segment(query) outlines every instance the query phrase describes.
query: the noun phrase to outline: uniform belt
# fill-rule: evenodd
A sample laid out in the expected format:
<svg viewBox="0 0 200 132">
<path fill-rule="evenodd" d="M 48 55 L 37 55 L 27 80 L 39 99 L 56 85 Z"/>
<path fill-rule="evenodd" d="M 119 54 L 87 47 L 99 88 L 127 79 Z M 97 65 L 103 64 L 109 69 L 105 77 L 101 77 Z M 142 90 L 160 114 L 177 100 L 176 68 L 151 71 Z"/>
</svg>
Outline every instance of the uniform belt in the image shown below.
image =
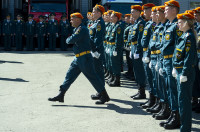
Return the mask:
<svg viewBox="0 0 200 132">
<path fill-rule="evenodd" d="M 157 54 L 157 52 L 155 51 L 151 51 L 151 54 Z"/>
<path fill-rule="evenodd" d="M 198 52 L 199 53 L 200 53 L 200 49 L 196 51 Z"/>
<path fill-rule="evenodd" d="M 172 58 L 173 56 L 173 54 L 169 55 L 165 55 L 164 58 L 165 59 Z"/>
<path fill-rule="evenodd" d="M 117 44 L 114 42 L 109 42 L 110 46 L 111 45 Z"/>
<path fill-rule="evenodd" d="M 127 43 L 130 45 L 131 45 L 131 43 Z"/>
<path fill-rule="evenodd" d="M 135 42 L 131 42 L 132 45 L 134 45 L 138 43 L 136 40 Z"/>
<path fill-rule="evenodd" d="M 181 67 L 174 67 L 177 69 L 183 68 L 183 66 L 179 66 Z M 194 65 L 191 66 L 194 67 Z"/>
<path fill-rule="evenodd" d="M 143 48 L 143 50 L 144 52 L 148 50 L 148 48 Z"/>
<path fill-rule="evenodd" d="M 156 53 L 159 54 L 162 52 L 159 50 L 157 50 Z"/>
<path fill-rule="evenodd" d="M 82 52 L 78 54 L 74 55 L 77 57 L 84 56 L 82 55 L 89 54 L 91 52 L 89 51 L 86 51 Z"/>
<path fill-rule="evenodd" d="M 127 40 L 124 40 L 124 42 L 127 42 Z"/>
<path fill-rule="evenodd" d="M 107 43 L 107 41 L 102 41 L 105 43 Z"/>
</svg>

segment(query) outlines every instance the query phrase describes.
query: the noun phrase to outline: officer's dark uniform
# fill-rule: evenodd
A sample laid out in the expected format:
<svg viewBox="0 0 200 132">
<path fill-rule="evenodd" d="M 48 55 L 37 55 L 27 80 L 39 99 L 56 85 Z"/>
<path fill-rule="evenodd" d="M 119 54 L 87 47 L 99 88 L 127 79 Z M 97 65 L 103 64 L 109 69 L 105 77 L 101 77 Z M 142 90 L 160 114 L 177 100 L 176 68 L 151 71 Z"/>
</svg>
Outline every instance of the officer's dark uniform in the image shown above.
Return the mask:
<svg viewBox="0 0 200 132">
<path fill-rule="evenodd" d="M 34 50 L 33 39 L 35 35 L 36 31 L 36 23 L 33 19 L 32 21 L 29 22 L 28 20 L 25 25 L 25 30 L 26 44 L 26 50 L 30 51 Z M 29 17 L 33 18 L 33 15 L 30 14 Z"/>
<path fill-rule="evenodd" d="M 41 51 L 45 50 L 45 43 L 46 29 L 46 24 L 43 20 L 43 22 L 38 22 L 36 25 L 36 33 L 38 45 L 38 50 Z M 40 15 L 39 18 L 44 18 L 44 16 Z"/>
<path fill-rule="evenodd" d="M 49 36 L 49 50 L 50 50 L 54 51 L 56 47 L 56 39 L 58 32 L 58 21 L 54 19 L 55 20 L 50 20 L 48 21 L 47 32 Z M 51 13 L 50 16 L 54 15 L 55 17 L 55 13 Z"/>
<path fill-rule="evenodd" d="M 60 89 L 62 93 L 60 94 L 63 94 L 68 90 L 70 86 L 76 79 L 80 74 L 82 72 L 87 78 L 91 83 L 97 92 L 101 94 L 102 96 L 100 100 L 101 101 L 100 103 L 104 103 L 110 100 L 109 99 L 103 83 L 100 79 L 96 72 L 95 73 L 94 62 L 92 56 L 90 53 L 91 48 L 90 45 L 89 31 L 88 31 L 87 27 L 85 27 L 83 23 L 76 28 L 74 30 L 74 34 L 73 32 L 72 36 L 68 37 L 66 42 L 69 44 L 74 44 L 73 49 L 74 52 L 76 57 L 75 58 L 71 64 L 71 65 L 66 75 L 65 79 L 63 83 L 60 87 L 62 89 Z M 48 101 L 58 101 L 63 102 L 65 100 L 61 100 L 61 101 L 59 99 L 61 95 L 58 96 L 53 98 L 48 99 L 50 100 Z M 96 102 L 97 103 L 98 105 L 98 102 Z"/>
<path fill-rule="evenodd" d="M 194 67 L 197 61 L 196 42 L 195 36 L 192 30 L 190 29 L 184 33 L 178 40 L 178 42 L 175 49 L 173 60 L 173 67 L 176 69 L 177 73 L 177 84 L 178 94 L 179 110 L 181 122 L 181 126 L 180 131 L 183 132 L 187 132 L 191 131 L 191 127 L 192 113 L 191 109 L 192 109 L 191 101 L 192 97 L 192 91 L 193 83 L 195 79 L 195 69 Z M 187 81 L 185 82 L 180 82 L 180 78 L 181 76 L 185 76 L 187 77 Z"/>
<path fill-rule="evenodd" d="M 139 86 L 138 92 L 137 96 L 134 97 L 134 99 L 139 99 L 146 98 L 145 90 L 146 84 L 146 79 L 145 72 L 142 60 L 143 54 L 143 49 L 141 44 L 141 40 L 143 35 L 143 33 L 145 22 L 140 16 L 135 22 L 135 23 L 131 31 L 131 57 L 132 59 L 134 72 L 136 81 Z M 134 56 L 134 54 L 139 54 L 139 58 L 135 59 Z"/>
<path fill-rule="evenodd" d="M 2 43 L 1 44 L 2 40 L 1 42 L 2 29 L 1 20 L 0 23 L 0 47 Z"/>
<path fill-rule="evenodd" d="M 69 20 L 64 21 L 60 20 L 59 27 L 60 41 L 60 46 L 61 50 L 66 51 L 67 49 L 67 47 L 66 40 L 70 33 L 70 29 L 71 27 L 68 21 Z M 68 16 L 64 15 L 60 18 L 63 19 L 61 18 L 66 17 Z"/>
<path fill-rule="evenodd" d="M 6 20 L 3 21 L 2 28 L 2 32 L 4 39 L 4 47 L 6 51 L 12 50 L 11 49 L 11 42 L 12 36 L 14 32 L 14 25 L 13 21 L 9 20 L 4 19 Z M 8 16 L 10 16 L 9 14 Z"/>
<path fill-rule="evenodd" d="M 25 30 L 25 22 L 22 20 L 16 20 L 15 23 L 15 31 L 14 29 L 15 36 L 16 50 L 19 51 L 23 50 L 23 45 L 22 40 Z M 21 17 L 21 15 L 18 15 L 18 17 Z"/>
<path fill-rule="evenodd" d="M 95 70 L 98 74 L 100 78 L 104 85 L 105 83 L 104 72 L 103 67 L 104 51 L 103 42 L 105 34 L 105 23 L 101 16 L 100 18 L 95 21 L 94 21 L 93 25 L 89 28 L 90 38 L 90 42 L 93 54 L 94 52 L 98 52 L 100 55 L 100 57 L 98 59 L 94 57 L 94 62 Z"/>
</svg>

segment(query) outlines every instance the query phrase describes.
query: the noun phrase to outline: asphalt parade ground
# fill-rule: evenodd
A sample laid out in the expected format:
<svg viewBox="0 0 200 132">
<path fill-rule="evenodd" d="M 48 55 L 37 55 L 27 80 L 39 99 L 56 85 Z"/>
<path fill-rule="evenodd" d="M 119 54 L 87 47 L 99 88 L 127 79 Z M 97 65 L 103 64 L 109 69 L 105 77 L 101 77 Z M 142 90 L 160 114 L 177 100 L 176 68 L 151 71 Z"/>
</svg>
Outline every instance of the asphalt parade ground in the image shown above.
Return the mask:
<svg viewBox="0 0 200 132">
<path fill-rule="evenodd" d="M 70 51 L 65 52 L 57 51 L 52 52 L 48 51 L 40 52 L 36 51 L 32 52 L 2 52 L 0 54 L 0 132 L 159 132 L 166 131 L 165 129 L 159 126 L 160 121 L 153 119 L 151 114 L 142 109 L 137 107 L 141 102 L 145 102 L 147 100 L 133 100 L 129 97 L 137 92 L 136 82 L 127 80 L 122 75 L 121 83 L 121 87 L 109 87 L 106 83 L 106 88 L 111 99 L 111 101 L 103 105 L 95 105 L 95 101 L 90 99 L 90 95 L 96 93 L 94 89 L 85 76 L 81 74 L 66 93 L 64 103 L 50 102 L 46 99 L 56 96 L 58 93 L 60 84 L 62 84 L 66 73 L 75 55 Z M 192 127 L 192 131 L 199 132 L 200 130 L 200 115 L 193 112 Z M 178 132 L 179 128 L 175 130 L 170 130 L 170 132 Z"/>
</svg>

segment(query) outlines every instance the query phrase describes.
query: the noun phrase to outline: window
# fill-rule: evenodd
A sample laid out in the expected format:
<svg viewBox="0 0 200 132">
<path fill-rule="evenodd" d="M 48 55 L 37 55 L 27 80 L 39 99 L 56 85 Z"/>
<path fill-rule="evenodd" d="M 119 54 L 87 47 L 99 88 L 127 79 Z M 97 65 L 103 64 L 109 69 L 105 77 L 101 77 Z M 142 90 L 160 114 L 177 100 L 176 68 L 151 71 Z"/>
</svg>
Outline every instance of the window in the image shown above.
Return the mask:
<svg viewBox="0 0 200 132">
<path fill-rule="evenodd" d="M 195 9 L 195 8 L 200 7 L 200 2 L 190 2 L 190 10 Z"/>
</svg>

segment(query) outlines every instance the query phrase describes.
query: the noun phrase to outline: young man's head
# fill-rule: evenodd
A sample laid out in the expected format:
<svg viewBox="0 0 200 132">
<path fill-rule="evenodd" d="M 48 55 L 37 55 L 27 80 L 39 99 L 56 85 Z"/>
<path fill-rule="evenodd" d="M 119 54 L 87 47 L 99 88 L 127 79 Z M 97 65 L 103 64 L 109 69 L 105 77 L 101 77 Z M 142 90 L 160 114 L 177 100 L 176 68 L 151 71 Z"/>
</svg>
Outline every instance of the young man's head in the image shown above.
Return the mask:
<svg viewBox="0 0 200 132">
<path fill-rule="evenodd" d="M 152 7 L 156 6 L 152 3 L 146 3 L 148 4 L 144 4 L 142 7 L 144 14 L 145 19 L 150 20 L 151 18 L 151 13 Z"/>
<path fill-rule="evenodd" d="M 125 14 L 124 19 L 125 22 L 129 24 L 130 22 L 130 18 L 131 14 Z"/>
<path fill-rule="evenodd" d="M 194 29 L 194 21 L 195 17 L 191 14 L 187 13 L 181 13 L 183 14 L 178 14 L 177 16 L 178 20 L 178 24 L 179 30 L 185 32 L 190 29 L 192 29 L 190 28 Z"/>
<path fill-rule="evenodd" d="M 198 8 L 194 9 L 194 15 L 196 22 L 200 22 L 200 7 L 196 7 Z"/>
<path fill-rule="evenodd" d="M 171 21 L 176 17 L 179 12 L 180 8 L 179 2 L 178 2 L 174 0 L 169 0 L 171 1 L 165 2 L 165 10 L 164 14 L 165 12 L 165 17 Z"/>
<path fill-rule="evenodd" d="M 66 21 L 67 17 L 68 16 L 64 15 L 61 17 L 62 21 Z"/>
<path fill-rule="evenodd" d="M 164 15 L 165 7 L 166 6 L 158 6 L 157 9 L 157 14 L 156 15 L 158 22 L 161 22 L 162 23 L 166 21 L 165 14 Z"/>
<path fill-rule="evenodd" d="M 18 14 L 17 16 L 17 20 L 21 20 L 22 18 L 22 16 Z"/>
<path fill-rule="evenodd" d="M 116 22 L 117 24 L 117 20 L 118 22 L 121 18 L 122 14 L 118 12 L 113 12 L 111 15 L 110 20 L 111 18 L 111 22 L 115 24 Z"/>
<path fill-rule="evenodd" d="M 157 13 L 157 9 L 158 8 L 154 7 L 152 9 L 151 15 L 152 21 L 157 23 L 158 22 L 157 19 L 156 15 Z"/>
<path fill-rule="evenodd" d="M 29 14 L 28 17 L 28 21 L 31 22 L 32 21 L 34 16 L 31 14 Z"/>
<path fill-rule="evenodd" d="M 88 12 L 87 15 L 87 19 L 90 20 L 91 20 L 91 12 Z"/>
<path fill-rule="evenodd" d="M 76 28 L 77 27 L 82 23 L 83 16 L 79 13 L 74 13 L 70 15 L 71 20 L 70 21 L 71 25 Z"/>
<path fill-rule="evenodd" d="M 56 14 L 55 13 L 51 13 L 50 15 L 50 19 L 53 20 L 55 18 Z"/>
<path fill-rule="evenodd" d="M 139 5 L 132 5 L 131 8 L 131 13 L 132 17 L 136 19 L 139 18 L 142 10 L 142 7 Z"/>
<path fill-rule="evenodd" d="M 6 17 L 7 20 L 10 20 L 11 16 L 9 13 Z"/>
<path fill-rule="evenodd" d="M 38 17 L 40 22 L 43 22 L 44 20 L 44 16 L 41 15 Z"/>
<path fill-rule="evenodd" d="M 93 9 L 92 13 L 94 21 L 95 20 L 96 20 L 100 18 L 101 16 L 102 18 L 102 14 L 103 15 L 105 11 L 104 7 L 100 5 L 96 5 Z"/>
</svg>

